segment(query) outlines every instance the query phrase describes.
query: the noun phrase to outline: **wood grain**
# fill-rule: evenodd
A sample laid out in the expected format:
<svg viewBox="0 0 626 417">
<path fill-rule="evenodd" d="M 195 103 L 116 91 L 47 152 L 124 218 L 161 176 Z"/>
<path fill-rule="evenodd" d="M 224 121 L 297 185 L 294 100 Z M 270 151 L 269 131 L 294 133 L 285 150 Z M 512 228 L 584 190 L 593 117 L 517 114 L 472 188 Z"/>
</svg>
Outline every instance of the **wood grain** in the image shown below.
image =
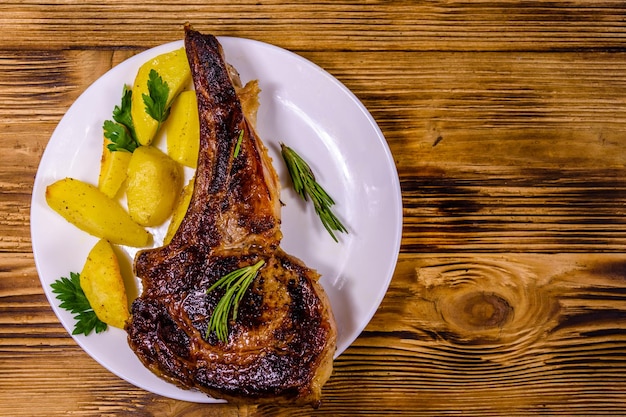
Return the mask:
<svg viewBox="0 0 626 417">
<path fill-rule="evenodd" d="M 42 38 L 50 48 L 87 47 L 94 48 L 129 45 L 139 47 L 152 46 L 181 37 L 181 22 L 190 21 L 199 30 L 269 41 L 291 49 L 322 50 L 365 50 L 390 51 L 423 50 L 499 51 L 535 50 L 539 51 L 591 49 L 596 50 L 622 50 L 626 32 L 622 19 L 626 7 L 619 0 L 586 2 L 495 1 L 483 0 L 470 3 L 463 1 L 429 2 L 396 1 L 295 1 L 228 1 L 147 2 L 110 1 L 106 2 L 61 2 L 45 7 L 32 1 L 6 1 L 0 8 L 0 23 L 5 29 L 6 43 L 32 49 L 41 44 Z"/>
<path fill-rule="evenodd" d="M 622 1 L 442 1 L 416 2 L 403 0 L 341 1 L 141 1 L 114 0 L 94 2 L 3 1 L 0 5 L 0 332 L 0 416 L 107 415 L 170 416 L 454 415 L 477 416 L 550 415 L 567 416 L 626 415 L 626 139 L 626 4 Z M 193 404 L 167 399 L 141 390 L 111 374 L 82 351 L 61 326 L 42 291 L 31 251 L 29 216 L 32 185 L 42 153 L 57 123 L 77 97 L 92 83 L 122 60 L 153 46 L 181 38 L 184 21 L 219 35 L 246 37 L 288 48 L 323 67 L 347 86 L 364 103 L 382 129 L 399 172 L 405 216 L 401 252 L 389 290 L 375 316 L 355 343 L 337 360 L 320 409 Z"/>
</svg>

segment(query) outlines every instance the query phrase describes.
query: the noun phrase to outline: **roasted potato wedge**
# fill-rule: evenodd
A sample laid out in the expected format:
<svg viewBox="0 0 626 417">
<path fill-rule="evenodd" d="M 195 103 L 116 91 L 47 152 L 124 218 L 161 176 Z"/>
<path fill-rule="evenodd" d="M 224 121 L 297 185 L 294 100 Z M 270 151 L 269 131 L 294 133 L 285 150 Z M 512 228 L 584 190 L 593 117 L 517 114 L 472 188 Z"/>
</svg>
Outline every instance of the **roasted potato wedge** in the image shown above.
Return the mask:
<svg viewBox="0 0 626 417">
<path fill-rule="evenodd" d="M 115 198 L 127 177 L 127 172 L 132 153 L 123 150 L 115 151 L 110 151 L 106 146 L 112 142 L 108 139 L 104 137 L 103 147 L 98 184 L 99 189 L 110 198 Z"/>
<path fill-rule="evenodd" d="M 89 254 L 80 275 L 80 285 L 97 317 L 102 321 L 117 328 L 123 328 L 125 323 L 129 316 L 128 300 L 125 287 L 118 260 L 110 243 L 105 239 L 100 239 L 92 249 Z"/>
<path fill-rule="evenodd" d="M 168 244 L 178 229 L 183 219 L 186 214 L 193 192 L 194 184 L 194 177 L 183 188 L 182 193 L 177 202 L 172 214 L 172 217 L 168 226 L 168 229 L 164 238 L 164 244 Z"/>
<path fill-rule="evenodd" d="M 146 106 L 144 102 L 143 95 L 149 95 L 148 83 L 150 71 L 154 69 L 167 84 L 169 88 L 169 92 L 167 102 L 168 107 L 174 98 L 176 98 L 181 91 L 190 84 L 191 74 L 184 47 L 180 49 L 160 55 L 144 63 L 139 69 L 132 88 L 131 113 L 137 139 L 141 145 L 149 145 L 154 138 L 159 127 L 159 123 L 150 116 L 146 111 Z"/>
<path fill-rule="evenodd" d="M 134 221 L 143 226 L 156 226 L 162 224 L 171 214 L 177 199 L 181 191 L 183 175 L 182 168 L 179 164 L 157 148 L 150 146 L 141 146 L 134 151 L 129 164 L 127 189 L 126 191 L 129 214 Z"/>
<path fill-rule="evenodd" d="M 173 102 L 169 118 L 166 123 L 167 147 L 167 152 L 170 157 L 176 161 L 184 165 L 192 168 L 196 168 L 199 148 L 199 120 L 196 95 L 194 90 L 191 90 L 180 93 L 177 99 Z"/>
<path fill-rule="evenodd" d="M 94 236 L 109 240 L 111 243 L 136 247 L 142 247 L 150 245 L 152 241 L 152 235 L 142 227 L 133 221 L 124 208 L 116 201 L 110 198 L 93 185 L 73 178 L 65 178 L 55 182 L 46 188 L 46 200 L 49 206 L 68 221 L 80 229 Z"/>
</svg>

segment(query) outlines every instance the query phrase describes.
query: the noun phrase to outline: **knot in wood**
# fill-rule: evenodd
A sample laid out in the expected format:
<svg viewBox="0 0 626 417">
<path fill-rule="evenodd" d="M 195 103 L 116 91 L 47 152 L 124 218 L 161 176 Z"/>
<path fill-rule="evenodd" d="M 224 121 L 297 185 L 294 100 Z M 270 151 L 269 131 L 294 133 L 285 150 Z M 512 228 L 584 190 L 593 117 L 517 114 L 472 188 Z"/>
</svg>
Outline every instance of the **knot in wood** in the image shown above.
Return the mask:
<svg viewBox="0 0 626 417">
<path fill-rule="evenodd" d="M 428 323 L 439 336 L 457 344 L 507 346 L 507 350 L 516 351 L 540 338 L 554 323 L 554 319 L 559 310 L 559 306 L 546 288 L 542 279 L 527 264 L 505 257 L 462 257 L 439 257 L 436 262 L 430 262 L 416 269 L 416 282 L 412 290 L 424 301 L 431 303 L 429 308 L 427 304 L 422 304 L 419 311 L 424 323 Z"/>
<path fill-rule="evenodd" d="M 485 329 L 496 327 L 503 327 L 509 320 L 513 313 L 513 309 L 507 300 L 494 293 L 477 292 L 464 294 L 459 298 L 453 307 L 448 313 L 449 315 L 448 319 L 456 322 L 457 326 L 463 327 L 476 330 Z"/>
</svg>

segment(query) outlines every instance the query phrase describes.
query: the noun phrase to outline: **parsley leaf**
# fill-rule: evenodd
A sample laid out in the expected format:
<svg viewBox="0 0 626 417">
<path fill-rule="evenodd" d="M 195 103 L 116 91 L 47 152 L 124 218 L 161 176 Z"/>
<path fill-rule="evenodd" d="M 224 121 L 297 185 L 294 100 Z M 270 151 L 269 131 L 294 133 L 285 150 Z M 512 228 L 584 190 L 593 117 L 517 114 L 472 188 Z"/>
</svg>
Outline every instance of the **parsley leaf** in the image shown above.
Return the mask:
<svg viewBox="0 0 626 417">
<path fill-rule="evenodd" d="M 60 307 L 75 314 L 74 318 L 77 322 L 72 333 L 73 335 L 82 334 L 86 336 L 90 334 L 93 329 L 97 334 L 107 329 L 107 324 L 98 319 L 80 285 L 80 274 L 76 273 L 70 272 L 70 278 L 62 277 L 51 284 L 52 291 L 61 302 Z"/>
<path fill-rule="evenodd" d="M 129 132 L 126 127 L 121 124 L 114 122 L 110 120 L 106 120 L 103 125 L 104 136 L 112 142 L 107 145 L 107 148 L 111 151 L 127 151 L 132 153 L 138 146 L 138 142 L 130 136 Z"/>
<path fill-rule="evenodd" d="M 113 121 L 107 120 L 103 123 L 104 136 L 111 141 L 106 147 L 111 151 L 124 151 L 133 152 L 139 145 L 137 141 L 131 114 L 131 104 L 132 90 L 128 86 L 124 85 L 123 90 L 121 104 L 120 106 L 115 106 L 113 112 Z"/>
<path fill-rule="evenodd" d="M 123 90 L 121 104 L 120 106 L 115 105 L 113 112 L 113 119 L 127 128 L 128 131 L 132 138 L 136 138 L 133 121 L 131 114 L 131 106 L 132 90 L 126 85 L 124 85 Z"/>
<path fill-rule="evenodd" d="M 75 318 L 77 321 L 74 330 L 72 334 L 83 334 L 87 336 L 94 329 L 96 333 L 100 333 L 107 329 L 107 324 L 101 321 L 92 310 L 79 313 Z"/>
<path fill-rule="evenodd" d="M 156 70 L 151 69 L 149 75 L 147 83 L 149 95 L 144 94 L 142 95 L 145 106 L 146 113 L 159 123 L 159 125 L 165 121 L 169 115 L 170 109 L 167 105 L 167 102 L 169 94 L 169 85 L 161 77 Z"/>
</svg>

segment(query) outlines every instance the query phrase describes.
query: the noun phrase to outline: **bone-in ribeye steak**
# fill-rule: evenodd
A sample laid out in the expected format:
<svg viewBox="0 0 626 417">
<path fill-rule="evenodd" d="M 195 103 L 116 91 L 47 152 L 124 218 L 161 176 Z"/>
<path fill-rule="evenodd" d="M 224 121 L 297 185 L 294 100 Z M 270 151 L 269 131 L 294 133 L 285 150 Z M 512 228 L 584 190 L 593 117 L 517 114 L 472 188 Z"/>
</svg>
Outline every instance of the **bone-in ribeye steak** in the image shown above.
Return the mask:
<svg viewBox="0 0 626 417">
<path fill-rule="evenodd" d="M 145 366 L 161 377 L 182 387 L 200 390 L 213 397 L 236 402 L 269 402 L 319 405 L 322 386 L 330 376 L 336 345 L 336 327 L 328 299 L 318 280 L 318 274 L 296 258 L 281 250 L 279 183 L 265 148 L 255 132 L 252 122 L 245 117 L 235 86 L 238 82 L 225 60 L 221 46 L 214 36 L 202 34 L 185 26 L 185 46 L 197 95 L 200 121 L 200 148 L 194 190 L 189 208 L 177 232 L 168 245 L 139 252 L 135 259 L 135 271 L 143 285 L 142 294 L 133 302 L 131 316 L 126 326 L 129 344 Z M 210 316 L 224 291 L 205 292 L 219 278 L 236 269 L 253 264 L 260 260 L 266 261 L 240 303 L 237 319 L 230 322 L 228 340 L 222 343 L 212 331 L 206 335 Z M 238 156 L 233 155 L 241 129 L 244 133 Z"/>
</svg>

